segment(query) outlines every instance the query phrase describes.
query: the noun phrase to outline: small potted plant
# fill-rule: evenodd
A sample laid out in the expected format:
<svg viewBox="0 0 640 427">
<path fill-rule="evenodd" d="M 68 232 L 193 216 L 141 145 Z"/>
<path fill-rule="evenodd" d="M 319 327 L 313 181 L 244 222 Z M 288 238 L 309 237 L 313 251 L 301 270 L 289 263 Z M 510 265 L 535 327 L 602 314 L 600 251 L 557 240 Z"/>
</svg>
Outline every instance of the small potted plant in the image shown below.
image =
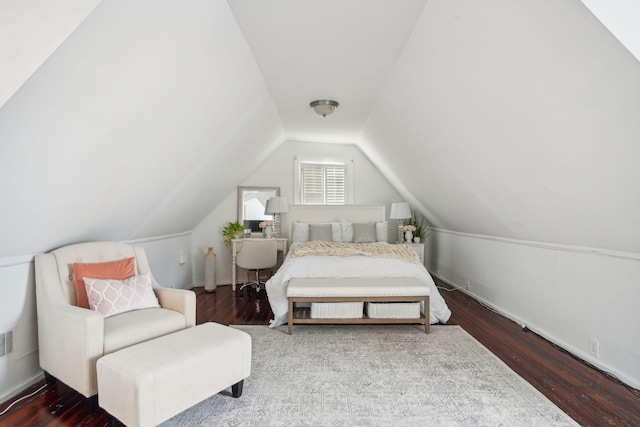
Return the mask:
<svg viewBox="0 0 640 427">
<path fill-rule="evenodd" d="M 229 222 L 228 226 L 223 227 L 222 232 L 225 239 L 225 246 L 229 245 L 233 239 L 241 237 L 240 233 L 244 233 L 244 226 L 238 222 Z"/>
<path fill-rule="evenodd" d="M 411 225 L 415 227 L 412 234 L 415 242 L 418 243 L 422 240 L 424 240 L 428 231 L 428 227 L 425 220 L 423 216 L 416 211 L 412 211 L 412 217 L 407 221 L 407 225 Z"/>
</svg>

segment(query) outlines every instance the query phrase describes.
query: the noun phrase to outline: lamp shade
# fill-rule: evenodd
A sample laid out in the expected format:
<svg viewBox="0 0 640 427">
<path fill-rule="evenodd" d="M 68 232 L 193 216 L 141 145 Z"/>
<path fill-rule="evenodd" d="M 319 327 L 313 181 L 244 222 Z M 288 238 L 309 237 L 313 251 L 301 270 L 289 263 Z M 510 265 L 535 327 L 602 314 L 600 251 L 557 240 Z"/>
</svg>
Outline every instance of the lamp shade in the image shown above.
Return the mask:
<svg viewBox="0 0 640 427">
<path fill-rule="evenodd" d="M 271 215 L 272 213 L 270 211 L 270 204 L 271 198 L 270 198 L 266 201 L 265 205 L 265 209 L 264 214 L 267 215 Z"/>
<path fill-rule="evenodd" d="M 411 218 L 411 213 L 409 205 L 407 202 L 402 202 L 398 203 L 392 203 L 389 219 L 404 219 Z"/>
<path fill-rule="evenodd" d="M 288 206 L 287 201 L 285 197 L 276 196 L 268 199 L 266 208 L 265 209 L 265 215 L 271 215 L 279 213 L 283 213 L 288 212 Z"/>
</svg>

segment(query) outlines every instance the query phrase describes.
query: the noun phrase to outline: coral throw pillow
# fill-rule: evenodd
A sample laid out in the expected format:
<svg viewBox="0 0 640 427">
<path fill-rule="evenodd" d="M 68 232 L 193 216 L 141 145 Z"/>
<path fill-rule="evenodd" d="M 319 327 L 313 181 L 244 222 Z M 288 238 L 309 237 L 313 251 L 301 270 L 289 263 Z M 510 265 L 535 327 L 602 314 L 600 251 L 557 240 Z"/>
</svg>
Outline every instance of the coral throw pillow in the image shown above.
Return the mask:
<svg viewBox="0 0 640 427">
<path fill-rule="evenodd" d="M 158 300 L 153 290 L 149 273 L 141 276 L 134 276 L 124 280 L 84 278 L 85 285 L 90 308 L 101 313 L 105 318 L 118 314 L 139 309 L 160 307 Z"/>
<path fill-rule="evenodd" d="M 100 279 L 111 279 L 122 280 L 131 277 L 135 275 L 135 257 L 131 257 L 126 259 L 116 261 L 99 263 L 74 263 L 74 276 L 76 284 L 77 306 L 89 309 L 89 305 L 86 292 L 84 280 L 85 277 Z"/>
</svg>

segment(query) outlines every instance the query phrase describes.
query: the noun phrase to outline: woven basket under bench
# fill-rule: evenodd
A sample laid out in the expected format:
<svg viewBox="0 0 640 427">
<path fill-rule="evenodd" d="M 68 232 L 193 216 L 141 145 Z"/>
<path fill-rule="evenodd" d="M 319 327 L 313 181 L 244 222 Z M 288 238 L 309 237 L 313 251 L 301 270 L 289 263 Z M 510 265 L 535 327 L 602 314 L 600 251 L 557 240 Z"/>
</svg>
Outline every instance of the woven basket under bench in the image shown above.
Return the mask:
<svg viewBox="0 0 640 427">
<path fill-rule="evenodd" d="M 429 333 L 429 285 L 425 284 L 414 278 L 378 278 L 362 279 L 293 279 L 289 281 L 287 292 L 289 306 L 288 331 L 291 335 L 293 324 L 315 323 L 332 324 L 346 324 L 369 323 L 385 324 L 390 323 L 425 324 L 425 333 Z M 395 303 L 392 308 L 372 307 L 379 315 L 375 317 L 365 315 L 363 308 L 364 303 L 382 305 L 387 305 L 381 303 Z M 297 303 L 312 303 L 311 316 L 296 316 Z M 397 303 L 403 309 L 402 313 L 407 312 L 407 316 L 396 314 L 390 316 L 389 311 L 398 311 Z M 424 316 L 419 315 L 419 302 L 424 302 Z M 414 315 L 416 304 L 418 309 L 418 317 Z M 350 305 L 341 305 L 346 303 L 358 303 Z"/>
</svg>

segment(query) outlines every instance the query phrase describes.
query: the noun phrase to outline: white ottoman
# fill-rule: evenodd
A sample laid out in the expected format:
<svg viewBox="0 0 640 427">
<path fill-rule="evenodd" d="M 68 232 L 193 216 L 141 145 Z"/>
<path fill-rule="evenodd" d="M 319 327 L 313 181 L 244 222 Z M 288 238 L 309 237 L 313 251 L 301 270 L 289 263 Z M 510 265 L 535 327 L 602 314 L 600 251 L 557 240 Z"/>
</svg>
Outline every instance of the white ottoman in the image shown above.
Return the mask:
<svg viewBox="0 0 640 427">
<path fill-rule="evenodd" d="M 129 347 L 100 358 L 97 363 L 99 405 L 115 418 L 129 427 L 144 426 L 155 426 L 201 401 L 231 386 L 234 398 L 241 396 L 243 380 L 251 374 L 251 337 L 244 332 L 215 323 L 209 322 Z"/>
</svg>

